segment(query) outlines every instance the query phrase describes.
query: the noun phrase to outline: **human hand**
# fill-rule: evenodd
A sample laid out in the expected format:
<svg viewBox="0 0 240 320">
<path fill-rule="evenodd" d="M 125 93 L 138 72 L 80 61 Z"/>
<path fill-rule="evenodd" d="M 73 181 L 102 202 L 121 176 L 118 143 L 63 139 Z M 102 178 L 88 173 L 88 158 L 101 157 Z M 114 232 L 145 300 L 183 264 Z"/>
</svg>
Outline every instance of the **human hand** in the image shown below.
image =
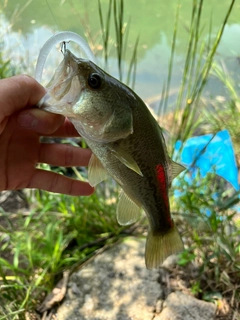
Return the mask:
<svg viewBox="0 0 240 320">
<path fill-rule="evenodd" d="M 5 190 L 13 190 L 25 188 L 36 188 L 43 189 L 48 191 L 73 195 L 88 195 L 92 194 L 94 190 L 88 183 L 75 180 L 54 172 L 43 170 L 36 168 L 38 163 L 46 163 L 51 165 L 68 167 L 75 166 L 87 166 L 91 155 L 91 151 L 87 149 L 83 149 L 65 144 L 49 144 L 40 142 L 40 136 L 71 137 L 78 136 L 78 134 L 69 120 L 60 115 L 52 114 L 34 107 L 45 94 L 45 90 L 39 83 L 29 76 L 21 75 L 6 79 L 0 80 L 0 183 L 0 191 Z"/>
</svg>

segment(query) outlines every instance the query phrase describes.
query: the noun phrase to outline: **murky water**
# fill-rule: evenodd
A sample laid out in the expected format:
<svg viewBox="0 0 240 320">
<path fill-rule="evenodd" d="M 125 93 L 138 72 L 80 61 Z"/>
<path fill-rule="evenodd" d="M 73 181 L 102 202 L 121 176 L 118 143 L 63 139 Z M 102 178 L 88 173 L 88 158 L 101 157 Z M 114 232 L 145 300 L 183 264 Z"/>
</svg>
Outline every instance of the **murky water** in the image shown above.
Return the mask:
<svg viewBox="0 0 240 320">
<path fill-rule="evenodd" d="M 97 50 L 97 56 L 101 58 L 101 37 L 98 4 L 98 0 L 47 0 L 34 0 L 27 2 L 23 0 L 0 1 L 1 25 L 2 23 L 0 34 L 4 43 L 7 56 L 14 62 L 21 65 L 24 71 L 33 75 L 35 62 L 40 49 L 46 40 L 57 31 L 68 30 L 76 32 L 83 36 L 86 34 Z M 179 0 L 171 0 L 167 1 L 161 0 L 125 0 L 124 21 L 130 23 L 126 60 L 130 59 L 132 48 L 137 37 L 140 36 L 138 55 L 138 64 L 135 90 L 141 97 L 150 101 L 157 101 L 168 72 L 168 63 L 171 50 L 171 43 L 177 7 Z M 229 73 L 233 74 L 236 80 L 239 81 L 238 75 L 240 68 L 239 58 L 240 54 L 240 4 L 238 0 L 237 2 L 225 30 L 216 58 L 225 65 Z M 177 93 L 180 83 L 183 64 L 187 49 L 192 6 L 192 0 L 181 0 L 176 51 L 174 63 L 172 84 L 171 85 L 173 94 Z M 202 17 L 202 30 L 201 39 L 208 38 L 211 23 L 212 36 L 216 35 L 231 1 L 205 0 Z M 117 77 L 117 69 L 114 43 L 110 43 L 110 62 L 109 72 Z M 213 95 L 223 95 L 222 88 L 217 81 L 210 81 L 209 87 Z M 61 59 L 61 55 L 54 51 L 49 59 L 51 66 Z M 106 16 L 109 0 L 101 0 L 104 17 Z M 47 68 L 45 76 L 52 72 L 51 68 Z"/>
</svg>

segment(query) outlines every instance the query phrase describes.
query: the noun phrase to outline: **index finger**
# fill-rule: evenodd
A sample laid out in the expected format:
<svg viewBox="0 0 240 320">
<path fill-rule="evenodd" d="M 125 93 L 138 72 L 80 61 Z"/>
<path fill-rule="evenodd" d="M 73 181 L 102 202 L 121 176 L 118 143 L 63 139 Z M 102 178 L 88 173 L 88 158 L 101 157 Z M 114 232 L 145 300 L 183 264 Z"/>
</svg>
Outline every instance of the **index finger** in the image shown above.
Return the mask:
<svg viewBox="0 0 240 320">
<path fill-rule="evenodd" d="M 24 108 L 36 105 L 43 96 L 45 95 L 46 91 L 38 82 L 29 76 L 25 75 L 18 75 L 12 77 L 0 80 L 0 95 L 1 99 L 0 106 L 0 123 L 7 117 L 11 115 L 17 111 Z"/>
</svg>

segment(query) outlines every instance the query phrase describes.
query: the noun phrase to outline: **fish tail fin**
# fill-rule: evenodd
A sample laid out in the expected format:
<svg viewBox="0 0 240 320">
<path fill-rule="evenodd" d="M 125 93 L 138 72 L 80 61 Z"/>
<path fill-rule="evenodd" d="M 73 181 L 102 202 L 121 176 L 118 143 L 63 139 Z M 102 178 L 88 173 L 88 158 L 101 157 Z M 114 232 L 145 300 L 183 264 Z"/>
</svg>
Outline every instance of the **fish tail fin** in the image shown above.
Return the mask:
<svg viewBox="0 0 240 320">
<path fill-rule="evenodd" d="M 151 269 L 158 268 L 169 255 L 175 254 L 183 250 L 183 244 L 180 236 L 177 229 L 174 225 L 169 231 L 160 233 L 154 234 L 150 228 L 146 243 L 145 256 L 145 261 L 147 269 Z"/>
</svg>

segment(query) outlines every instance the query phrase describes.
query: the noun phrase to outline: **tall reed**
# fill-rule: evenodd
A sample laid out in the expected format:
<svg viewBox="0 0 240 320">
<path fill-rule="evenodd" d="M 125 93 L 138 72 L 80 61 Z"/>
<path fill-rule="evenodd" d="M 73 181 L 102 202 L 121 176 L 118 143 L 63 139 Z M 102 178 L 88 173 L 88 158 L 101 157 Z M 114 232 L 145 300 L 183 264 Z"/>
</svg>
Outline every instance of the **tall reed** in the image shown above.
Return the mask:
<svg viewBox="0 0 240 320">
<path fill-rule="evenodd" d="M 212 66 L 214 57 L 230 14 L 236 1 L 232 0 L 229 7 L 222 24 L 212 44 L 210 43 L 211 29 L 211 24 L 210 22 L 209 36 L 209 40 L 201 40 L 201 19 L 204 0 L 193 0 L 192 5 L 191 23 L 189 29 L 189 35 L 188 46 L 183 71 L 182 79 L 176 103 L 174 107 L 172 128 L 177 128 L 172 136 L 170 144 L 170 154 L 173 154 L 175 144 L 179 140 L 184 141 L 193 134 L 193 133 L 203 120 L 197 116 L 200 104 L 200 99 Z M 169 73 L 164 94 L 164 100 L 161 105 L 162 111 L 160 108 L 160 114 L 166 111 L 171 80 L 171 76 L 176 44 L 177 27 L 178 17 L 178 9 L 177 12 L 172 44 L 172 48 L 169 66 Z"/>
</svg>

